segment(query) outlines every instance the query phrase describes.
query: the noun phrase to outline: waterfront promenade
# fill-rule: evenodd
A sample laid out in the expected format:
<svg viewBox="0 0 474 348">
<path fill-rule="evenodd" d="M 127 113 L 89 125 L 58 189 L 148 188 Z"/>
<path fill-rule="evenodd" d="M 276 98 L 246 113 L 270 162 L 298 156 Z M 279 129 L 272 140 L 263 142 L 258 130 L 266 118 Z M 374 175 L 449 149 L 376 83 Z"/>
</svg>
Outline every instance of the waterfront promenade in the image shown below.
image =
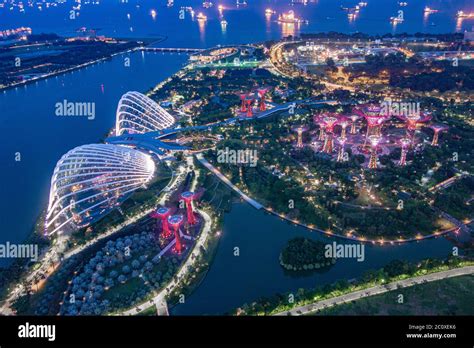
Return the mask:
<svg viewBox="0 0 474 348">
<path fill-rule="evenodd" d="M 465 266 L 467 267 L 458 268 L 445 271 L 437 272 L 402 280 L 392 282 L 387 284 L 379 285 L 366 289 L 355 291 L 350 293 L 325 300 L 316 302 L 301 306 L 295 307 L 288 311 L 281 312 L 276 314 L 277 316 L 288 315 L 296 316 L 309 314 L 334 306 L 367 297 L 377 295 L 401 288 L 404 288 L 424 283 L 436 281 L 453 277 L 474 274 L 474 266 Z"/>
</svg>

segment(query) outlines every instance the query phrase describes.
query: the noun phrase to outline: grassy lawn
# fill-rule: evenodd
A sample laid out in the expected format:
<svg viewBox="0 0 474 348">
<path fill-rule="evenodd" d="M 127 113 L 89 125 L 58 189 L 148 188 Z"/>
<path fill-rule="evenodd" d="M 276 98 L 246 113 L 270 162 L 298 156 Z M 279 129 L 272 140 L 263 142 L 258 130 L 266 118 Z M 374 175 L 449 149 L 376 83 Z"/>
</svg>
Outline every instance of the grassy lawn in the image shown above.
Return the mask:
<svg viewBox="0 0 474 348">
<path fill-rule="evenodd" d="M 138 316 L 157 316 L 157 311 L 155 306 L 154 305 L 137 314 L 135 315 Z"/>
<path fill-rule="evenodd" d="M 109 290 L 105 292 L 102 298 L 111 301 L 116 301 L 115 296 L 119 295 L 120 296 L 129 296 L 135 291 L 140 288 L 144 286 L 144 283 L 142 279 L 137 277 L 135 277 L 128 280 L 122 284 L 116 285 Z"/>
<path fill-rule="evenodd" d="M 407 288 L 395 290 L 379 295 L 358 300 L 352 303 L 343 304 L 322 311 L 316 315 L 474 315 L 474 298 L 472 295 L 472 289 L 474 286 L 474 275 L 467 275 L 418 285 Z M 399 295 L 403 294 L 403 303 L 398 303 Z"/>
</svg>

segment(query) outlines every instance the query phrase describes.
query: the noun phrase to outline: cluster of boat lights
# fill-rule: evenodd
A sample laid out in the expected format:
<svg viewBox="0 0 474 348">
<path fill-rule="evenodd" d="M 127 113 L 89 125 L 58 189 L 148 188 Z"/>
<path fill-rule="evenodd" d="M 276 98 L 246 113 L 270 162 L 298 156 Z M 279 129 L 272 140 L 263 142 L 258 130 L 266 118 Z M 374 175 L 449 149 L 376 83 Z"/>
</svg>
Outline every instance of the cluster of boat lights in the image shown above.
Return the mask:
<svg viewBox="0 0 474 348">
<path fill-rule="evenodd" d="M 11 0 L 0 0 L 0 8 L 7 8 L 11 11 L 17 9 L 24 14 L 26 7 L 36 8 L 41 11 L 44 8 L 55 7 L 66 2 L 66 0 L 53 1 L 49 0 L 44 0 L 40 2 L 35 2 L 32 0 L 23 1 Z M 297 17 L 292 10 L 282 13 L 278 15 L 277 22 L 283 24 L 308 24 L 308 20 L 302 19 Z M 341 6 L 342 10 L 346 11 L 349 21 L 352 22 L 358 17 L 360 10 L 368 5 L 366 1 L 361 1 L 352 7 L 347 7 Z M 181 9 L 190 13 L 192 19 L 196 18 L 201 24 L 207 21 L 207 16 L 202 12 L 195 13 L 194 9 L 189 6 L 182 6 Z M 74 0 L 72 9 L 76 11 L 81 10 L 82 4 L 89 5 L 100 5 L 100 0 Z M 467 12 L 460 10 L 454 15 L 459 23 L 466 19 L 474 19 L 474 12 Z M 389 18 L 390 23 L 394 26 L 404 22 L 403 11 L 399 10 L 397 15 Z M 228 23 L 223 17 L 223 12 L 226 8 L 222 5 L 218 5 L 217 8 L 219 12 L 221 24 L 224 30 Z M 426 6 L 423 11 L 425 20 L 429 15 L 440 12 L 439 10 Z M 268 7 L 265 11 L 266 18 L 269 19 L 277 12 Z M 209 9 L 213 7 L 214 3 L 210 1 L 204 1 L 201 6 L 205 9 Z M 246 0 L 235 0 L 237 8 L 247 6 Z M 156 9 L 150 9 L 150 15 L 154 21 L 158 15 Z M 292 0 L 290 4 L 298 3 L 307 4 L 307 0 Z M 398 3 L 399 7 L 404 7 L 408 6 L 408 2 L 400 1 Z M 174 7 L 174 0 L 167 0 L 167 7 Z M 127 13 L 127 18 L 131 19 L 130 13 Z"/>
</svg>

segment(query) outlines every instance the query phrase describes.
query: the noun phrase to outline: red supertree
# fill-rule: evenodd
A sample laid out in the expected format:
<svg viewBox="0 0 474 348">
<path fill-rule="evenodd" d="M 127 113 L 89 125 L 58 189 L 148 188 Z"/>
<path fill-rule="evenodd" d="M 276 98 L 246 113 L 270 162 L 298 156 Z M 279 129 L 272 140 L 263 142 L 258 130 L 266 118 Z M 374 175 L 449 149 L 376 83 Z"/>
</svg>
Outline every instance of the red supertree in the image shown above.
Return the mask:
<svg viewBox="0 0 474 348">
<path fill-rule="evenodd" d="M 169 224 L 173 229 L 175 236 L 176 241 L 174 247 L 174 251 L 180 255 L 183 249 L 179 230 L 181 225 L 183 221 L 183 216 L 181 215 L 173 215 L 168 217 L 168 222 Z"/>
<path fill-rule="evenodd" d="M 432 130 L 433 128 L 434 133 L 431 145 L 434 146 L 438 146 L 439 134 L 440 132 L 448 130 L 449 127 L 445 125 L 440 124 L 436 124 L 431 126 Z"/>
<path fill-rule="evenodd" d="M 241 103 L 241 110 L 239 111 L 244 112 L 248 111 L 247 110 L 246 105 L 246 96 L 247 98 L 246 94 L 242 94 L 240 95 Z"/>
<path fill-rule="evenodd" d="M 258 93 L 260 101 L 259 109 L 260 111 L 264 111 L 266 110 L 265 97 L 266 92 L 267 94 L 268 89 L 266 88 L 260 88 L 259 90 L 258 88 Z"/>
<path fill-rule="evenodd" d="M 195 196 L 194 192 L 186 191 L 181 194 L 181 198 L 185 201 L 186 205 L 187 215 L 187 220 L 190 226 L 196 224 L 196 218 L 193 211 L 192 202 L 195 197 Z"/>
<path fill-rule="evenodd" d="M 401 155 L 399 163 L 400 166 L 405 166 L 406 164 L 406 157 L 411 141 L 409 138 L 402 138 L 401 140 L 400 138 L 401 150 Z"/>
<path fill-rule="evenodd" d="M 255 101 L 250 97 L 249 97 L 245 100 L 247 113 L 246 115 L 249 117 L 251 117 L 253 116 L 252 103 Z"/>
<path fill-rule="evenodd" d="M 168 218 L 170 214 L 170 209 L 166 207 L 161 207 L 155 211 L 150 215 L 158 221 L 160 221 L 161 219 L 162 225 L 162 236 L 163 238 L 167 238 L 172 235 L 170 229 L 169 231 Z"/>
</svg>

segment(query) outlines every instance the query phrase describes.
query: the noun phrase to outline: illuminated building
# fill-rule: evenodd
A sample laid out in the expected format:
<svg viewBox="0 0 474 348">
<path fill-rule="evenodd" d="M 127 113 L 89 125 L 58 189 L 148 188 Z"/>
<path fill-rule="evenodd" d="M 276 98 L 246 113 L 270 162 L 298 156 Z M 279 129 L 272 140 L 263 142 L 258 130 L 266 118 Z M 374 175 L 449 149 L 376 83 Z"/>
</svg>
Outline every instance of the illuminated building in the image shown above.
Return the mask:
<svg viewBox="0 0 474 348">
<path fill-rule="evenodd" d="M 155 164 L 150 156 L 139 151 L 130 148 L 107 144 L 93 144 L 76 147 L 65 154 L 57 163 L 51 179 L 50 195 L 45 224 L 45 234 L 51 234 L 71 228 L 76 229 L 84 227 L 103 216 L 119 205 L 130 194 L 139 188 L 144 186 L 152 179 L 155 172 Z"/>
<path fill-rule="evenodd" d="M 122 96 L 118 104 L 116 115 L 116 135 L 118 136 L 126 133 L 133 134 L 161 130 L 171 127 L 175 122 L 175 118 L 154 101 L 148 97 L 138 92 L 128 92 Z"/>
</svg>

